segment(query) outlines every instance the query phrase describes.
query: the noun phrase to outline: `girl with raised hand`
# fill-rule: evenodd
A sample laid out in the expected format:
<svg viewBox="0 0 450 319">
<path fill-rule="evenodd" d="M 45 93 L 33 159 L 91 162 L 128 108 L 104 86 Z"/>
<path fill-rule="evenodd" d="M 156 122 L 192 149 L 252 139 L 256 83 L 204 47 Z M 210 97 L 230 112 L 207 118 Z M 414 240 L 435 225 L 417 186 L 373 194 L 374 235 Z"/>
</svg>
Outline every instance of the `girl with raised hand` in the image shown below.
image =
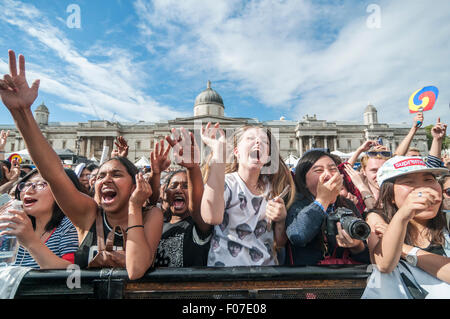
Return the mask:
<svg viewBox="0 0 450 319">
<path fill-rule="evenodd" d="M 25 59 L 23 55 L 19 55 L 19 73 L 17 73 L 16 59 L 14 51 L 9 50 L 9 57 L 10 74 L 4 75 L 4 80 L 0 80 L 0 93 L 2 100 L 12 115 L 16 125 L 23 137 L 32 158 L 42 176 L 48 184 L 58 204 L 77 229 L 80 248 L 75 257 L 76 263 L 83 267 L 126 267 L 130 279 L 136 279 L 144 275 L 153 262 L 157 246 L 161 235 L 162 225 L 162 214 L 159 208 L 153 207 L 143 212 L 143 204 L 151 192 L 138 172 L 137 168 L 127 158 L 117 157 L 109 160 L 100 167 L 95 185 L 95 199 L 78 191 L 65 173 L 59 158 L 42 134 L 34 119 L 30 107 L 38 95 L 39 80 L 35 81 L 31 87 L 28 86 L 25 75 Z M 124 246 L 125 251 L 115 250 L 110 251 L 110 245 L 105 245 L 104 237 L 108 243 L 115 239 L 114 246 Z"/>
<path fill-rule="evenodd" d="M 69 265 L 74 263 L 74 254 L 78 248 L 78 242 L 77 231 L 71 222 L 63 213 L 53 197 L 47 182 L 43 178 L 35 168 L 21 179 L 15 191 L 15 199 L 23 202 L 23 210 L 8 209 L 12 216 L 4 216 L 0 215 L 0 235 L 15 235 L 20 244 L 14 265 L 39 269 L 65 269 Z M 69 169 L 65 169 L 65 172 L 77 189 L 81 191 L 81 186 L 75 173 Z"/>
<path fill-rule="evenodd" d="M 278 264 L 276 247 L 283 248 L 287 239 L 285 232 L 286 209 L 289 205 L 294 191 L 292 177 L 288 169 L 280 157 L 275 139 L 267 129 L 257 126 L 245 126 L 238 128 L 228 140 L 228 146 L 224 133 L 219 127 L 218 122 L 213 128 L 209 122 L 206 127 L 202 129 L 202 140 L 211 150 L 211 155 L 207 164 L 204 178 L 206 182 L 201 204 L 201 215 L 205 222 L 214 226 L 214 233 L 211 242 L 208 260 L 208 266 L 241 266 L 274 265 Z M 278 197 L 288 185 L 290 190 L 285 198 Z M 226 153 L 231 157 L 225 162 Z M 230 151 L 226 152 L 226 145 Z"/>
<path fill-rule="evenodd" d="M 200 157 L 199 150 L 194 138 L 193 134 L 183 129 L 172 129 L 173 138 L 166 135 L 166 139 L 172 147 L 175 162 L 184 168 L 170 173 L 166 178 L 163 196 L 168 205 L 167 209 L 164 211 L 165 221 L 156 259 L 155 266 L 180 267 L 191 267 L 206 266 L 212 230 L 211 225 L 204 223 L 200 213 L 200 208 L 203 191 L 203 181 L 199 163 Z"/>
<path fill-rule="evenodd" d="M 368 240 L 371 260 L 376 266 L 362 298 L 448 298 L 450 294 L 450 239 L 446 222 L 442 209 L 443 189 L 436 179 L 436 175 L 445 174 L 449 170 L 442 168 L 429 168 L 421 158 L 397 156 L 387 161 L 378 171 L 377 180 L 380 186 L 380 196 L 378 202 L 377 209 L 368 214 L 367 221 L 373 230 Z"/>
</svg>

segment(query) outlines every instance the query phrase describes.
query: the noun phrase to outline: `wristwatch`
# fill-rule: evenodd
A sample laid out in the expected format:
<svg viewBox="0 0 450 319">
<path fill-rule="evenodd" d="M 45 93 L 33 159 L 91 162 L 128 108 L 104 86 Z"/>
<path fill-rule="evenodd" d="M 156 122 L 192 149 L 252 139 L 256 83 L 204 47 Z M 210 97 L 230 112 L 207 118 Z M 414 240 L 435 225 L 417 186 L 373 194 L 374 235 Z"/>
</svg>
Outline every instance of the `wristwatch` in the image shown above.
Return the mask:
<svg viewBox="0 0 450 319">
<path fill-rule="evenodd" d="M 417 258 L 417 251 L 421 248 L 415 247 L 413 247 L 406 256 L 405 259 L 407 263 L 413 266 L 416 266 L 417 264 L 418 259 Z"/>
</svg>

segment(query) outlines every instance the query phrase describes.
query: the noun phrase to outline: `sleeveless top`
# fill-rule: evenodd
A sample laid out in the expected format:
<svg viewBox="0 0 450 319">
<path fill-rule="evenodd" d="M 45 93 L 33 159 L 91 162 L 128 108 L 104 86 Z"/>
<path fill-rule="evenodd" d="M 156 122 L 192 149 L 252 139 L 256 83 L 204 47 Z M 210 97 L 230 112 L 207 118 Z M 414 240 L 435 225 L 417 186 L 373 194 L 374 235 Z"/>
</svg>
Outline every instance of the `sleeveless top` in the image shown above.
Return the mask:
<svg viewBox="0 0 450 319">
<path fill-rule="evenodd" d="M 75 253 L 75 263 L 82 269 L 88 268 L 89 264 L 99 252 L 98 237 L 98 232 L 100 235 L 103 231 L 103 240 L 107 237 L 114 227 L 111 227 L 107 222 L 105 214 L 101 208 L 98 209 L 96 219 L 77 251 Z M 117 232 L 115 232 L 113 247 L 111 248 L 115 251 L 119 251 L 123 250 L 123 245 L 125 244 L 123 238 L 123 233 Z"/>
</svg>

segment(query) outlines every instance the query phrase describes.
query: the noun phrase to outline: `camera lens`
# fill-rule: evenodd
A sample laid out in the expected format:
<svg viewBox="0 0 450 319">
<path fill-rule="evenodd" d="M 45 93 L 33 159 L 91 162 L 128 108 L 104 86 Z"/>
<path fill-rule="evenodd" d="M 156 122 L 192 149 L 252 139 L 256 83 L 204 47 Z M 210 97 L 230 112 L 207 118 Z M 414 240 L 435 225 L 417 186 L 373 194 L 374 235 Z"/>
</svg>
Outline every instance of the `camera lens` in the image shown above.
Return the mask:
<svg viewBox="0 0 450 319">
<path fill-rule="evenodd" d="M 352 238 L 362 240 L 366 240 L 369 236 L 371 231 L 370 227 L 365 221 L 358 219 L 357 219 L 350 225 L 349 230 L 349 234 Z"/>
</svg>

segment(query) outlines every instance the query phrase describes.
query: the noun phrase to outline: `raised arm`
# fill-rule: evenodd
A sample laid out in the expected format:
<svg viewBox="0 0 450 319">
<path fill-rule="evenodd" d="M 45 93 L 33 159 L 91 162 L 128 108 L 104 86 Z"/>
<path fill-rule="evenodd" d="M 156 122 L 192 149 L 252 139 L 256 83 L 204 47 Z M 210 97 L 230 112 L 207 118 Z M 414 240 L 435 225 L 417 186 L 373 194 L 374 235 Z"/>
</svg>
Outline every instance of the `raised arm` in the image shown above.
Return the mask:
<svg viewBox="0 0 450 319">
<path fill-rule="evenodd" d="M 129 200 L 128 224 L 126 246 L 126 266 L 128 275 L 131 280 L 135 280 L 143 276 L 148 269 L 152 266 L 158 245 L 161 238 L 163 223 L 163 216 L 161 210 L 157 207 L 152 207 L 144 217 L 142 213 L 142 208 L 145 202 L 152 192 L 151 186 L 143 177 L 141 173 L 136 175 L 136 187 Z"/>
<path fill-rule="evenodd" d="M 205 223 L 201 215 L 201 206 L 204 189 L 202 175 L 199 164 L 200 162 L 200 153 L 199 148 L 192 133 L 183 128 L 178 131 L 172 128 L 172 132 L 174 136 L 174 141 L 170 136 L 166 136 L 166 139 L 172 147 L 174 151 L 174 159 L 177 164 L 186 168 L 187 172 L 188 185 L 189 207 L 189 211 L 196 225 L 204 234 L 211 230 L 211 225 Z"/>
<path fill-rule="evenodd" d="M 150 184 L 152 188 L 153 192 L 150 198 L 150 203 L 153 204 L 157 203 L 160 197 L 160 188 L 161 172 L 165 171 L 171 164 L 170 158 L 168 157 L 170 149 L 170 145 L 169 144 L 165 150 L 164 145 L 164 140 L 162 139 L 159 143 L 155 143 L 154 149 L 150 155 L 151 168 L 150 179 Z"/>
<path fill-rule="evenodd" d="M 445 139 L 446 135 L 447 124 L 442 123 L 440 122 L 440 118 L 438 118 L 436 123 L 434 127 L 431 130 L 431 134 L 433 138 L 431 147 L 429 151 L 429 155 L 436 157 L 439 159 L 441 158 L 441 153 L 443 140 Z"/>
<path fill-rule="evenodd" d="M 28 150 L 42 177 L 47 181 L 58 204 L 76 227 L 84 230 L 88 230 L 94 222 L 97 206 L 94 200 L 88 196 L 78 191 L 65 172 L 60 159 L 53 149 L 48 143 L 36 123 L 31 110 L 31 106 L 37 97 L 39 85 L 39 80 L 34 81 L 31 87 L 28 86 L 25 74 L 25 59 L 23 55 L 19 55 L 19 73 L 17 73 L 16 58 L 14 51 L 9 50 L 9 60 L 10 74 L 5 75 L 3 80 L 0 80 L 0 93 L 2 100 L 12 115 L 16 125 L 25 141 Z"/>
<path fill-rule="evenodd" d="M 211 123 L 208 123 L 206 128 L 202 128 L 202 141 L 212 150 L 212 156 L 209 163 L 209 172 L 204 189 L 201 205 L 201 216 L 206 223 L 212 225 L 218 225 L 222 223 L 225 208 L 224 199 L 225 175 L 225 144 L 226 146 L 225 134 L 219 127 L 217 122 L 213 128 L 211 128 Z M 216 139 L 217 132 L 221 133 L 219 139 Z"/>
<path fill-rule="evenodd" d="M 418 126 L 418 122 L 419 122 L 423 123 L 424 119 L 423 114 L 423 112 L 418 112 L 415 117 L 414 117 L 412 126 L 409 132 L 396 149 L 394 154 L 398 156 L 404 156 L 407 152 L 414 137 L 417 131 L 420 127 L 421 125 Z"/>
<path fill-rule="evenodd" d="M 378 142 L 374 140 L 367 140 L 356 150 L 348 161 L 348 163 L 352 166 L 357 162 L 359 157 L 361 153 L 367 151 L 372 147 L 378 145 Z"/>
</svg>

